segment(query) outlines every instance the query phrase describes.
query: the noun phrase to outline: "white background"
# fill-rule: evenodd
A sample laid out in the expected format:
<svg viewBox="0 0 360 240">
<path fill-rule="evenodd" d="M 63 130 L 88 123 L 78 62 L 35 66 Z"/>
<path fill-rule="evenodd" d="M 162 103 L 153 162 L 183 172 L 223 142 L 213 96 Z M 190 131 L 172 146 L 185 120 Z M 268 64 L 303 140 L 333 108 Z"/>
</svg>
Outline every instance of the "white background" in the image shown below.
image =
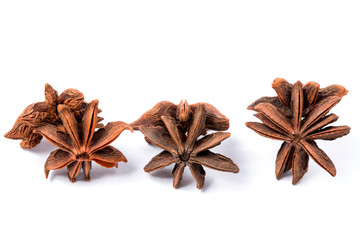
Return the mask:
<svg viewBox="0 0 360 240">
<path fill-rule="evenodd" d="M 86 100 L 99 99 L 105 122 L 120 120 L 131 123 L 160 100 L 167 100 L 177 103 L 184 97 L 192 104 L 201 101 L 211 103 L 230 119 L 232 137 L 213 150 L 232 158 L 241 170 L 239 174 L 219 172 L 207 169 L 205 188 L 199 192 L 187 168 L 180 189 L 172 189 L 171 167 L 152 174 L 144 173 L 143 166 L 161 150 L 146 144 L 141 133 L 124 132 L 112 145 L 120 149 L 128 159 L 128 163 L 119 165 L 119 169 L 106 169 L 94 164 L 90 182 L 85 182 L 81 172 L 76 183 L 68 182 L 65 169 L 51 172 L 49 178 L 45 179 L 43 165 L 47 157 L 55 148 L 44 140 L 39 146 L 31 150 L 21 150 L 18 142 L 0 137 L 1 158 L 0 185 L 0 239 L 225 239 L 300 239 L 309 238 L 334 239 L 359 239 L 360 192 L 359 127 L 360 62 L 359 7 L 354 1 L 236 1 L 70 1 L 0 1 L 0 65 L 1 135 L 5 134 L 25 107 L 34 102 L 43 101 L 44 84 L 48 82 L 60 93 L 67 88 L 76 88 L 83 92 Z M 275 77 L 282 77 L 293 83 L 299 79 L 303 82 L 316 81 L 323 87 L 337 83 L 351 90 L 333 110 L 340 118 L 336 125 L 348 125 L 353 128 L 350 135 L 332 142 L 318 141 L 319 146 L 330 156 L 337 168 L 337 176 L 333 178 L 311 160 L 308 172 L 296 186 L 291 185 L 291 173 L 276 181 L 274 170 L 276 155 L 281 143 L 261 137 L 245 127 L 245 122 L 256 120 L 245 107 L 262 96 L 275 96 L 271 83 Z"/>
</svg>

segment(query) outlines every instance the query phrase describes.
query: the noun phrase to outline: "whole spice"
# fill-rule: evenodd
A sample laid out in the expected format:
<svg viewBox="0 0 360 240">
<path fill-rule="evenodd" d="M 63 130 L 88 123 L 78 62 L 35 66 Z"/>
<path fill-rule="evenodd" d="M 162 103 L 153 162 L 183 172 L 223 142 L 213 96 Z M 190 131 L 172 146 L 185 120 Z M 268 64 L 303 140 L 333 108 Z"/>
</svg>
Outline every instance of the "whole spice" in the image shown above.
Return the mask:
<svg viewBox="0 0 360 240">
<path fill-rule="evenodd" d="M 75 89 L 68 89 L 58 95 L 57 91 L 53 89 L 51 85 L 47 84 L 45 86 L 45 101 L 34 103 L 28 106 L 17 119 L 13 127 L 9 132 L 5 134 L 5 137 L 11 139 L 18 139 L 22 140 L 20 146 L 25 149 L 29 149 L 34 147 L 39 144 L 42 138 L 41 134 L 35 133 L 33 129 L 45 123 L 49 123 L 58 126 L 59 130 L 64 132 L 65 130 L 62 126 L 57 109 L 58 105 L 65 105 L 72 111 L 77 121 L 80 122 L 83 116 L 85 110 L 88 104 L 84 101 L 84 97 L 82 93 Z M 96 121 L 99 122 L 104 118 L 98 117 Z M 102 127 L 102 124 L 97 124 L 97 127 Z"/>
<path fill-rule="evenodd" d="M 205 172 L 202 165 L 213 169 L 235 173 L 239 172 L 237 165 L 231 159 L 219 154 L 212 153 L 209 149 L 218 145 L 224 140 L 230 136 L 230 133 L 224 132 L 216 132 L 205 136 L 198 140 L 198 137 L 205 132 L 207 119 L 210 113 L 207 113 L 205 104 L 198 104 L 189 115 L 190 110 L 185 111 L 180 113 L 176 119 L 174 116 L 164 115 L 160 116 L 162 123 L 158 122 L 157 126 L 145 125 L 138 127 L 150 142 L 165 150 L 156 156 L 145 166 L 144 171 L 149 172 L 154 171 L 165 167 L 175 163 L 173 171 L 173 187 L 179 188 L 185 166 L 188 166 L 196 182 L 198 189 L 203 189 L 205 177 Z M 161 109 L 157 112 L 166 112 Z M 187 102 L 184 104 L 179 107 L 186 106 Z M 184 129 L 189 129 L 185 133 Z M 213 126 L 215 129 L 220 127 Z M 184 128 L 184 125 L 189 127 Z"/>
<path fill-rule="evenodd" d="M 69 181 L 74 182 L 81 168 L 85 176 L 85 180 L 90 180 L 91 161 L 94 161 L 105 168 L 117 167 L 118 162 L 127 162 L 127 160 L 121 152 L 115 148 L 109 145 L 119 136 L 124 129 L 133 130 L 129 125 L 123 122 L 110 122 L 104 127 L 99 129 L 95 132 L 97 122 L 98 106 L 98 101 L 94 99 L 86 108 L 79 125 L 74 114 L 70 108 L 63 104 L 57 106 L 57 111 L 66 133 L 59 131 L 57 127 L 51 124 L 45 124 L 36 128 L 34 132 L 43 136 L 50 142 L 59 148 L 51 153 L 46 162 L 44 167 L 46 178 L 48 177 L 49 171 L 63 168 L 67 166 Z"/>
<path fill-rule="evenodd" d="M 246 126 L 263 136 L 273 139 L 284 141 L 278 153 L 276 161 L 276 177 L 279 179 L 283 173 L 292 169 L 293 180 L 293 184 L 297 183 L 307 171 L 308 167 L 309 156 L 324 169 L 329 172 L 332 176 L 336 176 L 336 170 L 334 165 L 326 153 L 319 148 L 314 140 L 320 139 L 325 140 L 333 140 L 348 134 L 351 131 L 349 126 L 325 127 L 334 122 L 339 118 L 334 114 L 327 114 L 341 99 L 348 92 L 344 87 L 337 85 L 333 85 L 326 88 L 320 89 L 318 84 L 314 82 L 310 82 L 304 85 L 299 81 L 292 85 L 287 82 L 283 79 L 275 79 L 273 86 L 279 97 L 265 97 L 258 100 L 247 108 L 258 112 L 254 115 L 264 123 L 251 122 L 247 122 Z"/>
</svg>

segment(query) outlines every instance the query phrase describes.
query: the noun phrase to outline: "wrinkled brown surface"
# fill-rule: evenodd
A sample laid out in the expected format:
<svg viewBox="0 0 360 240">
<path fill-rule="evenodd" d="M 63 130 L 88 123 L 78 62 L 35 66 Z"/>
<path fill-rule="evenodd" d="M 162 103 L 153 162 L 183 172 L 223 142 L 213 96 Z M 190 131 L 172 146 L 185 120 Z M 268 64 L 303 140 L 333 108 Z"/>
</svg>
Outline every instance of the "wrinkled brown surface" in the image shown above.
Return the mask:
<svg viewBox="0 0 360 240">
<path fill-rule="evenodd" d="M 205 172 L 202 166 L 222 171 L 237 173 L 239 169 L 235 163 L 230 159 L 219 154 L 212 153 L 209 149 L 218 145 L 224 140 L 230 136 L 230 133 L 224 132 L 217 132 L 210 134 L 198 139 L 200 135 L 204 132 L 209 115 L 214 116 L 219 113 L 213 112 L 207 115 L 206 108 L 207 104 L 198 104 L 191 111 L 191 121 L 186 134 L 182 129 L 179 122 L 173 117 L 166 115 L 160 117 L 165 127 L 150 125 L 145 125 L 139 126 L 140 130 L 150 142 L 165 150 L 153 158 L 143 169 L 147 172 L 151 172 L 165 167 L 175 163 L 173 171 L 173 187 L 179 188 L 185 167 L 189 167 L 198 189 L 203 189 L 205 178 Z M 187 119 L 190 114 L 188 108 L 184 107 L 185 111 L 182 111 L 181 119 Z M 219 121 L 217 117 L 214 117 L 208 121 L 214 124 Z M 169 111 L 158 110 L 161 112 L 167 112 Z M 178 115 L 181 115 L 181 111 L 178 111 Z"/>
<path fill-rule="evenodd" d="M 333 140 L 346 135 L 351 131 L 349 126 L 330 127 L 326 126 L 334 122 L 339 118 L 334 114 L 326 115 L 348 92 L 345 88 L 339 85 L 333 85 L 321 89 L 318 84 L 314 82 L 310 82 L 303 86 L 300 80 L 294 84 L 290 84 L 284 79 L 275 79 L 273 86 L 279 97 L 267 97 L 261 98 L 253 103 L 247 108 L 258 112 L 254 115 L 263 122 L 262 123 L 252 122 L 247 122 L 246 126 L 250 128 L 259 134 L 268 138 L 284 141 L 277 155 L 275 175 L 279 179 L 283 173 L 292 169 L 293 180 L 293 184 L 297 183 L 304 175 L 307 171 L 308 167 L 309 156 L 324 169 L 334 177 L 336 174 L 336 170 L 334 165 L 325 152 L 318 147 L 314 140 L 320 139 L 325 140 Z"/>
<path fill-rule="evenodd" d="M 109 145 L 120 135 L 123 130 L 127 129 L 133 131 L 130 125 L 120 121 L 108 123 L 105 127 L 95 131 L 97 123 L 98 105 L 98 101 L 94 100 L 86 106 L 80 125 L 77 121 L 71 109 L 66 104 L 61 104 L 57 106 L 57 111 L 65 132 L 59 131 L 59 128 L 51 124 L 44 124 L 36 128 L 34 132 L 43 136 L 51 143 L 60 148 L 52 152 L 45 163 L 44 170 L 47 179 L 50 170 L 55 170 L 67 167 L 69 180 L 73 183 L 82 168 L 86 181 L 90 180 L 91 161 L 94 161 L 105 168 L 117 167 L 118 162 L 127 162 L 127 160 L 121 152 L 115 148 Z"/>
<path fill-rule="evenodd" d="M 255 108 L 258 104 L 263 103 L 269 103 L 275 106 L 281 112 L 286 115 L 290 118 L 292 117 L 292 113 L 290 105 L 291 103 L 292 90 L 295 85 L 289 83 L 284 79 L 280 78 L 276 78 L 272 84 L 273 89 L 276 91 L 277 95 L 276 97 L 263 97 L 257 100 L 248 106 L 248 109 L 256 111 Z M 303 92 L 303 100 L 304 104 L 302 117 L 309 113 L 314 105 L 315 104 L 321 101 L 321 100 L 330 96 L 335 96 L 341 98 L 345 96 L 349 92 L 343 86 L 337 85 L 332 85 L 321 89 L 318 83 L 312 81 L 302 86 Z"/>
<path fill-rule="evenodd" d="M 189 105 L 187 101 L 182 101 L 177 105 L 167 101 L 163 101 L 158 103 L 151 109 L 144 113 L 138 120 L 134 121 L 131 125 L 135 130 L 139 130 L 141 126 L 161 126 L 165 127 L 164 123 L 160 117 L 164 116 L 173 118 L 185 134 L 189 129 L 190 124 L 193 120 L 193 115 L 195 111 L 199 105 L 203 105 L 205 110 L 205 126 L 204 130 L 201 134 L 206 134 L 206 130 L 225 131 L 229 128 L 229 119 L 224 115 L 219 112 L 215 107 L 210 104 L 206 103 L 197 103 Z"/>
<path fill-rule="evenodd" d="M 43 102 L 34 103 L 25 108 L 24 110 L 17 119 L 13 127 L 9 132 L 5 134 L 5 138 L 22 140 L 20 144 L 22 148 L 29 149 L 34 147 L 39 144 L 42 138 L 41 134 L 34 133 L 35 128 L 43 124 L 52 124 L 59 127 L 60 132 L 62 127 L 57 108 L 60 105 L 64 105 L 72 111 L 77 121 L 80 122 L 88 104 L 84 101 L 84 97 L 82 93 L 75 89 L 67 89 L 58 96 L 58 92 L 47 83 L 45 86 L 45 101 Z M 96 117 L 98 123 L 104 119 L 100 117 Z M 97 124 L 97 127 L 102 127 L 102 124 Z"/>
</svg>

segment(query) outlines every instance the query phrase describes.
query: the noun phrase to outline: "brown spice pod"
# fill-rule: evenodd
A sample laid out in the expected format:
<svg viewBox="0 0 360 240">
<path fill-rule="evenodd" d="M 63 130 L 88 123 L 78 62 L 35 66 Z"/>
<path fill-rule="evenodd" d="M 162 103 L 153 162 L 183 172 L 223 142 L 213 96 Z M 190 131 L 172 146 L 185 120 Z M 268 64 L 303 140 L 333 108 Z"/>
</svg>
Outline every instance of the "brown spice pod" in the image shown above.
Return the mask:
<svg viewBox="0 0 360 240">
<path fill-rule="evenodd" d="M 151 110 L 145 113 L 140 119 L 133 123 L 134 129 L 138 129 L 145 135 L 145 139 L 151 143 L 165 150 L 157 155 L 144 167 L 144 171 L 150 172 L 175 164 L 172 172 L 173 176 L 173 184 L 174 188 L 179 188 L 185 167 L 189 167 L 194 178 L 198 189 L 203 189 L 205 178 L 205 171 L 203 166 L 218 170 L 236 173 L 239 172 L 239 168 L 231 159 L 219 154 L 212 153 L 209 149 L 218 145 L 231 135 L 227 132 L 217 132 L 210 134 L 198 139 L 199 135 L 206 134 L 206 129 L 227 129 L 229 125 L 229 120 L 210 104 L 201 103 L 188 106 L 187 101 L 182 102 L 177 106 L 169 102 L 160 102 Z"/>
<path fill-rule="evenodd" d="M 58 126 L 60 131 L 63 130 L 57 108 L 60 105 L 65 105 L 72 111 L 77 121 L 80 122 L 82 118 L 88 103 L 85 102 L 83 94 L 79 91 L 71 88 L 66 90 L 59 95 L 55 89 L 49 84 L 45 84 L 45 101 L 32 104 L 25 108 L 24 110 L 17 119 L 12 129 L 4 135 L 6 138 L 18 140 L 22 140 L 20 146 L 25 149 L 30 149 L 38 145 L 42 139 L 42 135 L 34 132 L 35 128 L 43 124 L 52 124 Z M 97 127 L 102 127 L 103 125 L 98 123 L 104 119 L 97 116 Z M 101 110 L 97 111 L 101 113 Z"/>
<path fill-rule="evenodd" d="M 57 127 L 51 124 L 44 124 L 34 130 L 34 132 L 42 135 L 51 143 L 59 148 L 51 153 L 46 162 L 44 168 L 45 174 L 47 179 L 50 170 L 55 170 L 67 167 L 69 181 L 74 182 L 79 172 L 82 168 L 85 176 L 85 180 L 90 180 L 90 173 L 92 161 L 93 161 L 106 168 L 117 167 L 119 162 L 127 162 L 125 156 L 117 149 L 109 145 L 126 129 L 133 131 L 131 126 L 123 122 L 109 122 L 106 126 L 95 131 L 97 123 L 98 101 L 94 100 L 85 108 L 82 120 L 79 125 L 74 115 L 70 108 L 64 104 L 57 107 L 58 114 L 65 129 L 65 133 L 58 130 Z"/>
<path fill-rule="evenodd" d="M 350 132 L 350 127 L 346 126 L 330 127 L 325 127 L 335 121 L 339 118 L 334 114 L 327 115 L 332 108 L 349 92 L 343 87 L 339 85 L 334 85 L 324 88 L 320 88 L 318 83 L 310 82 L 304 85 L 299 81 L 294 84 L 290 84 L 284 79 L 276 78 L 273 83 L 273 88 L 277 91 L 278 97 L 263 97 L 251 104 L 248 109 L 258 112 L 254 115 L 264 123 L 248 122 L 245 125 L 259 134 L 268 138 L 284 141 L 278 153 L 276 161 L 276 177 L 279 179 L 283 173 L 292 169 L 293 180 L 293 184 L 297 183 L 304 175 L 307 171 L 308 167 L 309 156 L 323 168 L 333 176 L 336 176 L 336 170 L 334 165 L 326 153 L 319 148 L 314 140 L 320 139 L 325 140 L 334 140 L 346 135 Z"/>
</svg>

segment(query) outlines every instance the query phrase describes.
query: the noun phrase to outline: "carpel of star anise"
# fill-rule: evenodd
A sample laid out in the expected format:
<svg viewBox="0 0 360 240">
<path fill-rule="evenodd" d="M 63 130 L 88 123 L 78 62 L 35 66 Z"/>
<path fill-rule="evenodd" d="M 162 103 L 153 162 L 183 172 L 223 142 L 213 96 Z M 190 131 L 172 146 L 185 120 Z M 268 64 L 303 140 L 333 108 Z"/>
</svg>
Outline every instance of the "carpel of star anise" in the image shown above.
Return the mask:
<svg viewBox="0 0 360 240">
<path fill-rule="evenodd" d="M 326 88 L 320 89 L 317 83 L 311 82 L 304 85 L 299 81 L 292 85 L 287 82 L 283 79 L 275 79 L 273 86 L 279 97 L 267 97 L 261 98 L 247 108 L 258 112 L 254 115 L 264 123 L 252 122 L 247 122 L 246 126 L 253 130 L 257 133 L 268 138 L 284 141 L 278 153 L 275 166 L 276 166 L 275 174 L 278 180 L 283 173 L 292 169 L 293 180 L 293 184 L 297 183 L 304 175 L 307 171 L 308 167 L 309 156 L 323 168 L 333 176 L 336 176 L 336 170 L 334 165 L 326 153 L 319 148 L 314 140 L 320 139 L 325 140 L 334 140 L 347 134 L 351 131 L 349 126 L 325 127 L 334 122 L 339 118 L 334 114 L 327 114 L 341 99 L 348 92 L 345 88 L 339 85 L 333 85 Z"/>
<path fill-rule="evenodd" d="M 20 146 L 25 149 L 30 149 L 38 145 L 42 139 L 42 135 L 34 132 L 35 128 L 45 123 L 49 123 L 58 126 L 60 131 L 65 131 L 62 127 L 57 108 L 60 104 L 67 106 L 74 114 L 77 121 L 80 122 L 88 103 L 85 102 L 83 94 L 79 91 L 71 88 L 64 91 L 59 95 L 56 90 L 54 90 L 50 84 L 45 84 L 45 101 L 34 103 L 25 108 L 21 114 L 17 119 L 13 127 L 9 132 L 5 134 L 5 137 L 10 139 L 21 140 Z M 98 117 L 96 122 L 100 122 L 103 118 Z M 103 126 L 102 124 L 98 124 L 97 127 Z"/>
<path fill-rule="evenodd" d="M 82 167 L 85 176 L 85 180 L 90 180 L 91 163 L 93 161 L 106 168 L 117 167 L 118 162 L 127 162 L 127 160 L 119 150 L 109 145 L 121 134 L 123 130 L 127 129 L 132 132 L 133 130 L 128 124 L 119 121 L 115 122 L 111 122 L 96 131 L 98 108 L 98 101 L 94 100 L 88 104 L 84 112 L 82 120 L 79 124 L 70 108 L 63 104 L 57 106 L 57 111 L 66 133 L 61 131 L 55 126 L 51 124 L 44 124 L 36 128 L 34 131 L 43 136 L 51 143 L 59 148 L 51 153 L 46 162 L 44 167 L 46 179 L 50 171 L 67 167 L 69 181 L 74 182 Z"/>
<path fill-rule="evenodd" d="M 197 138 L 205 131 L 206 125 L 206 118 L 207 116 L 205 104 L 198 104 L 192 114 L 187 133 L 185 133 L 178 120 L 171 116 L 163 115 L 160 118 L 163 123 L 164 127 L 159 124 L 158 126 L 140 126 L 139 129 L 151 143 L 165 150 L 156 156 L 144 167 L 144 171 L 151 172 L 165 167 L 175 163 L 175 166 L 172 172 L 173 176 L 173 187 L 179 188 L 185 166 L 189 167 L 194 178 L 198 189 L 203 189 L 205 178 L 205 173 L 203 166 L 218 170 L 236 173 L 239 172 L 239 168 L 231 159 L 219 154 L 212 153 L 209 149 L 221 144 L 221 142 L 231 135 L 227 132 L 216 132 L 205 136 L 199 139 Z"/>
</svg>

